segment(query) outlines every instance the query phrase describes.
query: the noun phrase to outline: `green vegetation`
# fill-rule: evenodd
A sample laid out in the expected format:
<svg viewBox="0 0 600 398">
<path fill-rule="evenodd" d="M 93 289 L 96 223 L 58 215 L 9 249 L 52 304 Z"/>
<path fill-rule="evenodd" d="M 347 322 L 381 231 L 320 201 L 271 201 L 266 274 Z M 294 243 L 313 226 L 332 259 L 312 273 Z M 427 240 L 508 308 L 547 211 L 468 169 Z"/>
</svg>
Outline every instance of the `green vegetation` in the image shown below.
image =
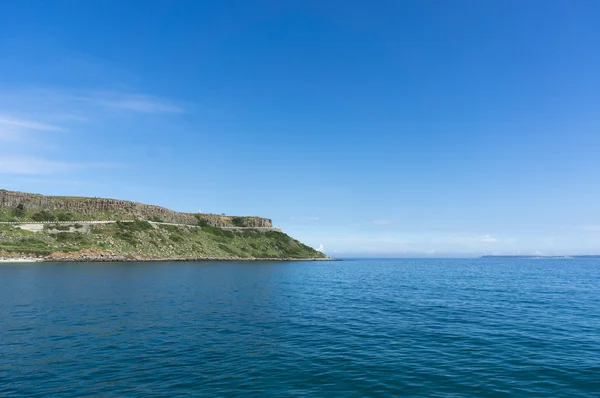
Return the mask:
<svg viewBox="0 0 600 398">
<path fill-rule="evenodd" d="M 25 209 L 24 211 L 24 206 L 21 204 L 16 207 L 16 208 L 12 210 L 12 213 L 13 217 L 17 218 L 24 217 L 26 213 Z"/>
<path fill-rule="evenodd" d="M 149 230 L 154 228 L 148 221 L 137 220 L 132 222 L 117 222 L 116 224 L 119 230 L 134 233 L 132 232 L 145 231 Z"/>
<path fill-rule="evenodd" d="M 48 211 L 43 211 L 36 213 L 34 213 L 31 217 L 33 221 L 42 222 L 48 222 L 57 221 L 57 216 Z"/>
<path fill-rule="evenodd" d="M 154 228 L 149 222 L 137 220 L 133 222 L 116 222 L 117 230 L 115 233 L 115 237 L 127 243 L 131 246 L 136 247 L 141 243 L 137 235 L 136 237 L 136 232 L 146 231 Z"/>
<path fill-rule="evenodd" d="M 93 225 L 89 233 L 67 232 L 61 228 L 47 229 L 43 232 L 35 233 L 22 230 L 12 226 L 0 225 L 0 251 L 25 253 L 43 256 L 55 252 L 72 252 L 84 249 L 98 249 L 125 256 L 133 254 L 147 258 L 303 258 L 324 258 L 324 255 L 281 232 L 273 231 L 264 232 L 253 230 L 236 231 L 212 227 L 183 227 L 168 225 L 153 225 L 146 221 L 135 221 Z"/>
<path fill-rule="evenodd" d="M 233 217 L 232 219 L 232 223 L 234 226 L 243 227 L 245 224 L 245 219 L 242 217 Z"/>
<path fill-rule="evenodd" d="M 209 225 L 207 220 L 203 218 L 198 214 L 195 214 L 194 217 L 195 217 L 197 221 L 197 225 L 203 227 L 205 227 Z"/>
<path fill-rule="evenodd" d="M 38 212 L 31 215 L 31 220 L 41 222 L 68 221 L 72 221 L 74 217 L 73 213 L 67 212 L 62 212 L 58 211 L 52 212 L 45 210 Z M 23 210 L 19 210 L 15 209 L 13 212 L 13 216 L 17 211 L 20 215 L 20 217 L 24 217 L 27 213 Z"/>
<path fill-rule="evenodd" d="M 38 212 L 34 212 L 26 210 L 22 206 L 15 208 L 0 208 L 0 222 L 46 222 L 69 221 L 85 221 L 108 220 L 129 220 L 132 218 L 124 214 L 120 214 L 112 212 L 92 212 L 88 214 L 59 211 L 50 211 L 46 210 Z"/>
<path fill-rule="evenodd" d="M 57 220 L 60 221 L 73 221 L 75 218 L 73 213 L 67 212 L 58 212 L 57 216 Z"/>
<path fill-rule="evenodd" d="M 3 194 L 10 193 L 2 205 L 15 207 L 0 207 L 0 222 L 30 223 L 41 222 L 45 225 L 23 226 L 37 232 L 24 230 L 15 225 L 0 224 L 0 252 L 31 254 L 42 256 L 54 254 L 56 258 L 67 258 L 64 253 L 81 251 L 105 258 L 179 259 L 210 258 L 325 258 L 323 254 L 280 232 L 241 228 L 250 225 L 270 225 L 270 221 L 262 222 L 256 217 L 225 217 L 214 214 L 196 214 L 194 219 L 187 213 L 171 212 L 167 209 L 138 204 L 132 207 L 132 202 L 111 201 L 107 199 L 68 197 L 46 197 L 22 193 L 12 193 L 0 190 Z M 166 220 L 181 220 L 186 221 L 196 225 L 181 226 L 161 224 Z M 107 224 L 77 223 L 80 221 L 115 221 Z M 235 228 L 228 229 L 211 226 L 225 224 Z M 131 221 L 134 217 L 149 217 L 145 220 Z M 72 258 L 82 258 L 77 256 L 83 253 L 75 253 Z"/>
</svg>

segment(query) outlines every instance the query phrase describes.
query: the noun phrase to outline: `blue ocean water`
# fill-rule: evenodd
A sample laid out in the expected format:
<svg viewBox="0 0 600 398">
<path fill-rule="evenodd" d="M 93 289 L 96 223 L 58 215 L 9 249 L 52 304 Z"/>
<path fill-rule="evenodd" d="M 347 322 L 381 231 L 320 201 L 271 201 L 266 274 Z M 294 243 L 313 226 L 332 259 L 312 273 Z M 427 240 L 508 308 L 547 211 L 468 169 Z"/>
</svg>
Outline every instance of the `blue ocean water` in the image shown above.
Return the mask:
<svg viewBox="0 0 600 398">
<path fill-rule="evenodd" d="M 433 259 L 359 260 L 337 262 L 153 263 L 0 265 L 0 397 L 69 397 L 228 396 L 324 396 L 549 397 L 600 397 L 600 260 L 590 259 Z"/>
</svg>

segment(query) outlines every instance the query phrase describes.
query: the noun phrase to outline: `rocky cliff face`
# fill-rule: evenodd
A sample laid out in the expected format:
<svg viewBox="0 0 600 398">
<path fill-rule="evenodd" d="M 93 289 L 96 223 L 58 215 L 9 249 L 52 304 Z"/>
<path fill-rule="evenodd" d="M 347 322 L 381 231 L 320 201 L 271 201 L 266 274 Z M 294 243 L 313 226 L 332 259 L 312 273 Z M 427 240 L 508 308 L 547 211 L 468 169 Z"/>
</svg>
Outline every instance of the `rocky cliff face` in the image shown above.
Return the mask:
<svg viewBox="0 0 600 398">
<path fill-rule="evenodd" d="M 212 214 L 204 214 L 182 213 L 170 210 L 159 206 L 149 205 L 128 201 L 100 198 L 47 196 L 36 194 L 0 190 L 0 208 L 14 209 L 19 208 L 30 212 L 49 211 L 60 211 L 88 215 L 102 214 L 104 219 L 122 219 L 126 218 L 148 220 L 155 218 L 165 222 L 172 223 L 194 225 L 198 225 L 198 216 L 209 225 L 220 227 L 235 225 L 245 227 L 272 227 L 272 220 L 258 217 L 243 217 L 223 216 Z"/>
</svg>

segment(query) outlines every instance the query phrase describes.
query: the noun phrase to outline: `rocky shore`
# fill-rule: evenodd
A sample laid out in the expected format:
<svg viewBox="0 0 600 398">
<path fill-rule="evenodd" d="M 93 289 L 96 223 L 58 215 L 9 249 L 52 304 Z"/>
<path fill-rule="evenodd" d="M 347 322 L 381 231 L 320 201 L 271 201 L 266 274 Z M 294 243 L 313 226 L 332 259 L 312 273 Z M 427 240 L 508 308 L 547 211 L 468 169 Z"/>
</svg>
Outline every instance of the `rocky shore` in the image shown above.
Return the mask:
<svg viewBox="0 0 600 398">
<path fill-rule="evenodd" d="M 19 258 L 10 258 L 0 257 L 0 263 L 24 263 L 39 262 L 44 261 L 43 259 L 27 257 Z"/>
<path fill-rule="evenodd" d="M 155 257 L 129 254 L 125 255 L 108 251 L 93 249 L 88 249 L 75 252 L 55 252 L 46 256 L 31 257 L 20 253 L 14 253 L 0 252 L 0 262 L 103 262 L 157 262 L 170 261 L 186 262 L 209 261 L 334 261 L 334 259 L 328 257 L 324 258 L 269 258 L 241 257 L 232 256 L 222 257 Z"/>
</svg>

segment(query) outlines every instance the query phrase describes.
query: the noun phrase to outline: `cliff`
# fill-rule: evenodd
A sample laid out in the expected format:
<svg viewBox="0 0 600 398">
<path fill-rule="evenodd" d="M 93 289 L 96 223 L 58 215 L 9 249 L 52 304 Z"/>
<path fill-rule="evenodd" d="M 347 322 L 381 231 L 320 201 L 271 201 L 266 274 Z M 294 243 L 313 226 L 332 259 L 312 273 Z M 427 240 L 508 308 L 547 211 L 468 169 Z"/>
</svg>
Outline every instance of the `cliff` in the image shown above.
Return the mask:
<svg viewBox="0 0 600 398">
<path fill-rule="evenodd" d="M 225 216 L 213 214 L 185 213 L 174 211 L 163 207 L 122 200 L 101 198 L 81 197 L 46 196 L 37 194 L 0 190 L 0 209 L 13 210 L 20 210 L 22 215 L 15 220 L 37 221 L 26 217 L 43 211 L 50 212 L 72 213 L 71 218 L 79 221 L 88 220 L 129 220 L 133 219 L 152 220 L 178 224 L 195 225 L 203 221 L 207 225 L 218 227 L 234 226 L 245 227 L 272 227 L 272 221 L 266 218 Z"/>
<path fill-rule="evenodd" d="M 157 206 L 121 200 L 97 198 L 48 196 L 0 190 L 0 258 L 33 258 L 51 261 L 106 261 L 201 260 L 328 260 L 327 256 L 273 228 L 270 219 L 255 217 L 240 217 L 205 214 L 182 213 Z"/>
</svg>

